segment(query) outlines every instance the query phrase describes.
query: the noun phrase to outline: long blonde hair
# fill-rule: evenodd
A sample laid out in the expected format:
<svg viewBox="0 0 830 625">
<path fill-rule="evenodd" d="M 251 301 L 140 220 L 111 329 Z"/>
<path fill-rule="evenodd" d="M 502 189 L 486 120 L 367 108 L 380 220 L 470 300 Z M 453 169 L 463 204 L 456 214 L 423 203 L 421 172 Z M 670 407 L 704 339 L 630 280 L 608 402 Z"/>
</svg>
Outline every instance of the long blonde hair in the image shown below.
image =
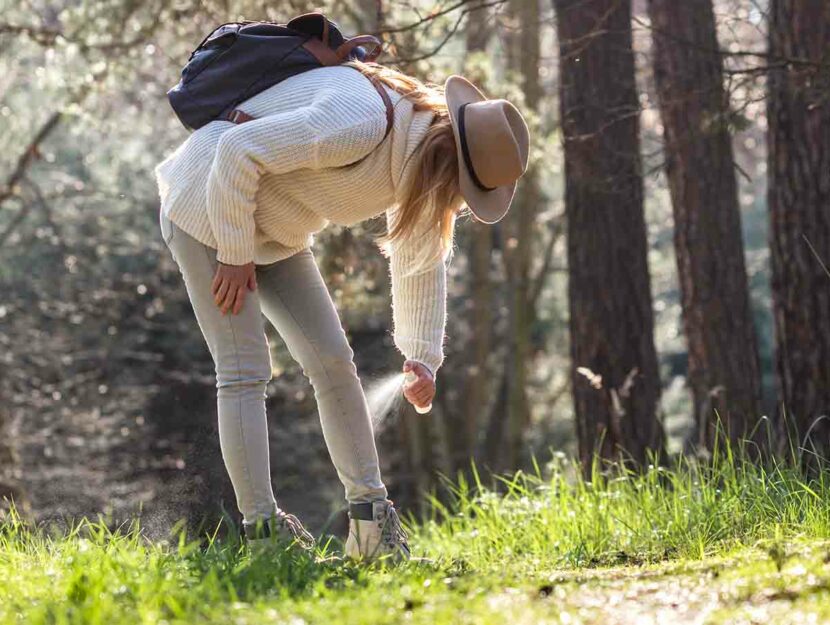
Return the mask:
<svg viewBox="0 0 830 625">
<path fill-rule="evenodd" d="M 458 156 L 443 87 L 432 83 L 425 83 L 388 66 L 357 61 L 349 61 L 359 70 L 374 77 L 412 102 L 415 111 L 431 110 L 435 116 L 426 134 L 410 157 L 415 161 L 408 165 L 415 168 L 401 194 L 401 200 L 387 232 L 378 238 L 377 243 L 387 255 L 398 244 L 416 237 L 421 241 L 419 258 L 415 262 L 415 272 L 441 259 L 445 260 L 452 253 L 454 241 L 454 222 L 463 202 L 458 183 Z"/>
</svg>

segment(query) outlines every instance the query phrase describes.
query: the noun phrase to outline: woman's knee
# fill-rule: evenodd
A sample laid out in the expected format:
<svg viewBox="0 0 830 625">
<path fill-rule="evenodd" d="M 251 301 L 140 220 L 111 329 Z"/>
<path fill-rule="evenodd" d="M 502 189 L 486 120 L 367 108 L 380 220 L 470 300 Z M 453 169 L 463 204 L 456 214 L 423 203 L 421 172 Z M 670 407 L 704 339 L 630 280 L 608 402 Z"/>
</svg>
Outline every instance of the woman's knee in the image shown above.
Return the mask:
<svg viewBox="0 0 830 625">
<path fill-rule="evenodd" d="M 320 345 L 307 357 L 300 363 L 304 373 L 314 386 L 320 386 L 339 379 L 356 377 L 357 371 L 354 362 L 354 352 L 346 340 L 335 344 Z"/>
<path fill-rule="evenodd" d="M 216 363 L 216 385 L 218 389 L 238 387 L 264 385 L 272 378 L 272 371 L 270 358 L 266 348 L 265 354 L 236 354 L 225 357 L 218 357 Z"/>
</svg>

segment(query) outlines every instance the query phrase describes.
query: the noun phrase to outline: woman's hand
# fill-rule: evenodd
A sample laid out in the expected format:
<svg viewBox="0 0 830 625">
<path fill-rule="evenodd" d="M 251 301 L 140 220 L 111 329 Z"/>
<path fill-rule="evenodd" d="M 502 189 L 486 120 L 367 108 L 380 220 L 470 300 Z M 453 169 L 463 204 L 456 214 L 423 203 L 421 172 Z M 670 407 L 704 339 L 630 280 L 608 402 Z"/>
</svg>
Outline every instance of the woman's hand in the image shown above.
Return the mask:
<svg viewBox="0 0 830 625">
<path fill-rule="evenodd" d="M 229 310 L 235 315 L 241 311 L 248 290 L 253 291 L 257 289 L 255 267 L 255 263 L 238 266 L 219 263 L 211 288 L 215 303 L 225 316 Z"/>
<path fill-rule="evenodd" d="M 417 407 L 422 408 L 426 408 L 431 405 L 436 392 L 436 386 L 434 378 L 432 374 L 426 366 L 419 362 L 414 360 L 406 360 L 403 366 L 404 373 L 413 372 L 418 378 L 416 381 L 404 386 L 404 395 L 408 401 Z"/>
</svg>

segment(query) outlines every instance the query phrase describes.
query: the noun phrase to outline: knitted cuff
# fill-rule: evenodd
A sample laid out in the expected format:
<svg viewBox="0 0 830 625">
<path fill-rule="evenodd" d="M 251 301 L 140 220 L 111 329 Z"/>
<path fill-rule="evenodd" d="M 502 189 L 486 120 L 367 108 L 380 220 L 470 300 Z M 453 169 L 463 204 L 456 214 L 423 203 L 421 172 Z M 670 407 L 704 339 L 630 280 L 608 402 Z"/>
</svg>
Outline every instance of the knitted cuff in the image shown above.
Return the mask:
<svg viewBox="0 0 830 625">
<path fill-rule="evenodd" d="M 418 339 L 405 337 L 397 337 L 395 342 L 400 350 L 407 359 L 417 361 L 423 364 L 430 370 L 434 377 L 442 363 L 444 358 L 442 346 Z"/>
<path fill-rule="evenodd" d="M 239 266 L 253 262 L 253 250 L 247 245 L 237 248 L 232 248 L 220 247 L 217 251 L 217 261 L 223 264 Z"/>
</svg>

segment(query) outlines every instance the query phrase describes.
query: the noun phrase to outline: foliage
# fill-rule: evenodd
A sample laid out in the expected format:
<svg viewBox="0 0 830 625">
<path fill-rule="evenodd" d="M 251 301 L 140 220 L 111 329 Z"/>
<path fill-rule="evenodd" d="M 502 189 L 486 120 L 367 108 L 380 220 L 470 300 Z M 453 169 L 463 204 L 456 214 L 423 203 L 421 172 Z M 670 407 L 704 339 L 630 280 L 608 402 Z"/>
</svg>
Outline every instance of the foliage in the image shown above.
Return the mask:
<svg viewBox="0 0 830 625">
<path fill-rule="evenodd" d="M 164 98 L 192 47 L 217 23 L 240 18 L 278 20 L 317 7 L 302 0 L 269 4 L 260 0 L 163 2 L 159 0 L 0 0 L 0 194 L 12 192 L 0 205 L 0 266 L 0 415 L 29 446 L 22 454 L 28 476 L 45 475 L 43 457 L 64 444 L 80 415 L 95 414 L 112 423 L 107 431 L 118 432 L 143 419 L 140 437 L 162 439 L 178 425 L 184 409 L 210 419 L 206 400 L 182 407 L 177 384 L 208 393 L 212 368 L 176 270 L 159 240 L 153 166 L 187 137 Z M 491 96 L 522 103 L 522 79 L 508 64 L 509 41 L 516 33 L 515 7 L 507 2 L 482 3 L 487 28 L 493 30 L 486 50 L 465 56 L 469 2 L 435 7 L 428 2 L 360 2 L 321 4 L 349 32 L 382 30 L 391 61 L 417 76 L 439 82 L 450 73 L 468 73 Z M 667 422 L 670 437 L 681 438 L 689 415 L 685 357 L 671 239 L 671 214 L 662 173 L 662 140 L 649 69 L 649 28 L 639 17 L 635 29 L 641 97 L 651 268 Z M 389 370 L 401 362 L 391 343 L 388 286 L 384 264 L 360 228 L 330 228 L 318 237 L 315 249 L 364 373 Z M 528 393 L 533 413 L 525 437 L 529 449 L 567 448 L 573 439 L 569 395 L 565 246 L 560 236 L 553 247 L 553 261 L 542 282 L 539 315 L 533 327 Z M 770 359 L 772 327 L 769 316 L 763 168 L 765 120 L 757 73 L 729 74 L 736 119 L 753 120 L 751 128 L 735 128 L 738 164 L 747 175 L 741 178 L 747 252 L 767 374 L 767 387 L 772 387 Z M 544 244 L 562 211 L 563 170 L 557 119 L 555 43 L 551 3 L 541 3 L 542 60 L 538 69 L 543 95 L 536 111 L 525 111 L 534 131 L 533 160 L 544 167 L 538 221 L 532 236 L 534 273 L 542 266 Z M 471 342 L 469 224 L 459 223 L 459 248 L 450 270 L 446 362 L 440 374 L 434 426 L 437 449 L 446 443 L 449 417 L 464 410 Z M 490 357 L 491 395 L 496 393 L 510 339 L 504 249 L 526 244 L 497 230 L 492 255 L 493 350 Z M 717 0 L 717 12 L 724 49 L 759 47 L 764 16 L 755 1 Z M 292 405 L 292 398 L 308 395 L 300 374 L 280 340 L 273 343 L 276 381 L 268 391 L 280 398 L 288 422 L 314 423 L 313 407 Z M 3 190 L 8 173 L 52 114 L 60 114 L 60 122 L 37 149 L 20 185 Z M 34 501 L 36 514 L 56 512 L 43 499 Z M 729 70 L 740 71 L 741 55 L 728 58 Z M 391 484 L 409 470 L 387 470 Z M 481 410 L 497 417 L 492 396 Z M 130 490 L 113 480 L 101 489 Z M 66 493 L 66 501 L 81 501 L 80 493 Z M 79 433 L 85 444 L 95 446 L 95 438 Z"/>
</svg>

